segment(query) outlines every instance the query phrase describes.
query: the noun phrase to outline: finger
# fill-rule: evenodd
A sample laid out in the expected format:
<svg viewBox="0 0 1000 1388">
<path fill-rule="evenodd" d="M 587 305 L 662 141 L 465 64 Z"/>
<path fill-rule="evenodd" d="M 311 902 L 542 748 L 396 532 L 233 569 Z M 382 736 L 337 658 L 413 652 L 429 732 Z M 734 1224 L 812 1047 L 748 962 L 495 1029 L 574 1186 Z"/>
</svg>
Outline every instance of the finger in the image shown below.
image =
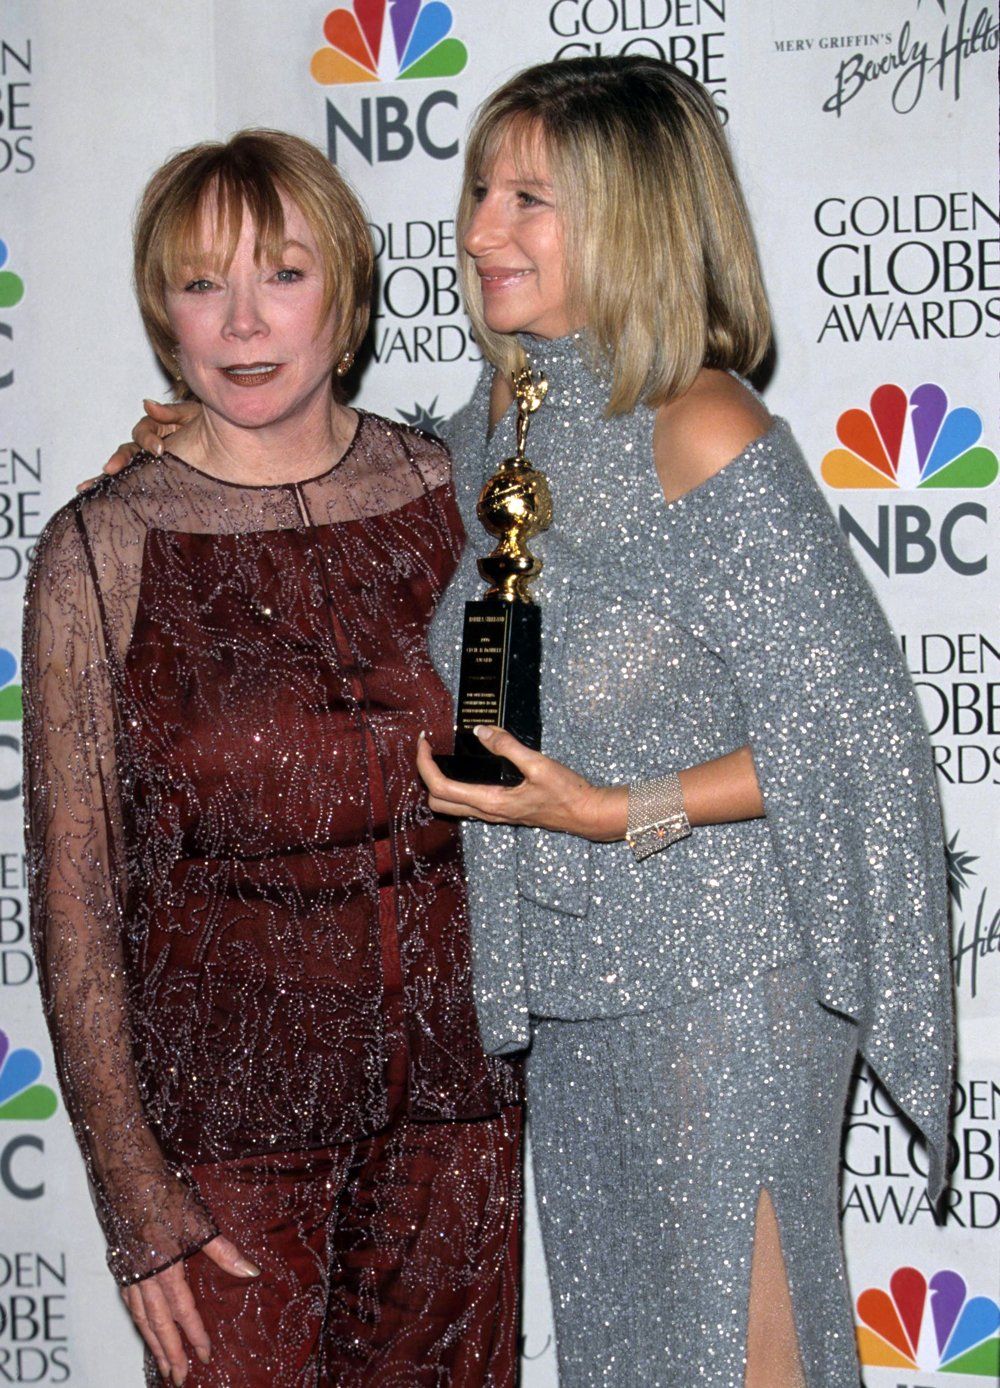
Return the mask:
<svg viewBox="0 0 1000 1388">
<path fill-rule="evenodd" d="M 189 1368 L 188 1361 L 178 1329 L 164 1293 L 156 1283 L 148 1279 L 140 1288 L 146 1316 L 166 1355 L 171 1379 L 177 1387 L 184 1382 Z"/>
<path fill-rule="evenodd" d="M 459 818 L 472 819 L 495 824 L 520 822 L 512 815 L 495 814 L 469 805 L 442 800 L 429 795 L 428 804 L 434 813 Z"/>
<path fill-rule="evenodd" d="M 97 483 L 101 479 L 98 477 L 91 477 L 76 485 L 76 492 L 81 493 L 88 490 Z"/>
<path fill-rule="evenodd" d="M 182 1277 L 166 1283 L 163 1288 L 173 1320 L 183 1331 L 194 1352 L 202 1363 L 208 1363 L 211 1357 L 211 1342 L 187 1281 Z M 174 1266 L 183 1267 L 183 1263 Z"/>
<path fill-rule="evenodd" d="M 476 736 L 492 754 L 503 757 L 511 762 L 526 775 L 541 761 L 541 754 L 527 747 L 510 733 L 504 729 L 490 725 L 478 725 L 473 730 Z"/>
<path fill-rule="evenodd" d="M 137 450 L 137 445 L 130 440 L 119 445 L 118 447 L 105 464 L 103 471 L 110 474 L 114 474 L 122 470 L 131 460 Z"/>
<path fill-rule="evenodd" d="M 252 1278 L 261 1276 L 261 1269 L 242 1254 L 235 1244 L 223 1236 L 217 1236 L 203 1246 L 201 1251 L 220 1268 L 234 1276 Z"/>
<path fill-rule="evenodd" d="M 132 432 L 132 437 L 137 447 L 157 456 L 161 456 L 163 451 L 163 441 L 160 431 L 162 427 L 148 415 L 142 418 L 135 426 Z"/>
<path fill-rule="evenodd" d="M 167 426 L 172 430 L 177 428 L 191 418 L 199 407 L 191 401 L 183 402 L 165 403 L 150 399 L 143 399 L 142 403 L 150 417 L 159 424 Z"/>
<path fill-rule="evenodd" d="M 453 780 L 444 775 L 432 761 L 429 767 L 425 761 L 417 765 L 428 789 L 428 802 L 433 810 L 437 801 L 449 806 L 447 813 L 459 814 L 470 811 L 477 813 L 502 813 L 504 808 L 503 797 L 507 792 L 499 787 Z"/>
<path fill-rule="evenodd" d="M 155 1359 L 161 1376 L 166 1380 L 170 1375 L 169 1362 L 157 1335 L 150 1325 L 146 1315 L 141 1296 L 136 1287 L 130 1287 L 121 1289 L 121 1295 L 132 1318 L 144 1341 Z"/>
</svg>

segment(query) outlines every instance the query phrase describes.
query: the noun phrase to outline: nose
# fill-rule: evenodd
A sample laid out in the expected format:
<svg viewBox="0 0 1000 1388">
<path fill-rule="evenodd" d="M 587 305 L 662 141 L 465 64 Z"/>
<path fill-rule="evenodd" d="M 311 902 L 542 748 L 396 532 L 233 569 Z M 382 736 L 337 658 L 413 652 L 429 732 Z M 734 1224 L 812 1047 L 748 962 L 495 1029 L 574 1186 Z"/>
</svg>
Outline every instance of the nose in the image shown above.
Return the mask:
<svg viewBox="0 0 1000 1388">
<path fill-rule="evenodd" d="M 466 228 L 463 244 L 466 251 L 471 257 L 478 257 L 498 248 L 504 242 L 505 234 L 502 212 L 499 199 L 487 193 L 478 204 Z"/>
<path fill-rule="evenodd" d="M 258 335 L 266 335 L 269 330 L 262 313 L 254 285 L 235 284 L 231 287 L 227 303 L 227 311 L 223 329 L 224 336 L 242 341 L 249 340 Z"/>
</svg>

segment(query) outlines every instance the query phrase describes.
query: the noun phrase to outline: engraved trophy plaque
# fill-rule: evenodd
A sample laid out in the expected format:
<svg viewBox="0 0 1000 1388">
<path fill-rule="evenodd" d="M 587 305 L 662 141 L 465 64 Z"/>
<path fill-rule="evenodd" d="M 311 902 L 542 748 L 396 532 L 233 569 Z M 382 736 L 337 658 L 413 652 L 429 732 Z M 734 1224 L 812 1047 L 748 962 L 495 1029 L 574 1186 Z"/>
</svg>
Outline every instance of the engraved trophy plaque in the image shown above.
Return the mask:
<svg viewBox="0 0 1000 1388">
<path fill-rule="evenodd" d="M 531 749 L 541 748 L 540 686 L 541 614 L 528 589 L 541 571 L 543 562 L 529 552 L 528 541 L 551 524 L 551 501 L 547 479 L 526 459 L 525 450 L 531 415 L 540 407 L 548 388 L 547 380 L 524 369 L 512 379 L 517 408 L 517 450 L 486 483 L 477 502 L 477 518 L 497 542 L 491 553 L 477 561 L 479 573 L 489 586 L 483 599 L 466 602 L 453 753 L 434 758 L 449 778 L 476 783 L 517 785 L 523 776 L 508 760 L 489 752 L 472 731 L 477 724 L 503 727 Z"/>
</svg>

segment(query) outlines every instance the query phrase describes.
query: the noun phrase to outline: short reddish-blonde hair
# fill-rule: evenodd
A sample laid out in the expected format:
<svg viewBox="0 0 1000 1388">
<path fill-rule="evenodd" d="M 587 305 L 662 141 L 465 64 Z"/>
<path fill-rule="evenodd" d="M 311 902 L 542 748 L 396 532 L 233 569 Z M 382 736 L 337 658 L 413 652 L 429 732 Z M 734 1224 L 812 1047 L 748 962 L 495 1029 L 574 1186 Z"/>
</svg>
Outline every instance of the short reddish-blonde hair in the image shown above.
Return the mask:
<svg viewBox="0 0 1000 1388">
<path fill-rule="evenodd" d="M 282 194 L 300 210 L 318 242 L 325 285 L 324 315 L 335 316 L 330 367 L 345 353 L 356 351 L 368 329 L 375 254 L 364 210 L 341 174 L 315 146 L 294 135 L 268 129 L 247 129 L 222 142 L 200 143 L 173 156 L 156 171 L 143 193 L 134 227 L 134 282 L 144 325 L 155 351 L 167 370 L 173 372 L 175 340 L 166 311 L 166 292 L 195 261 L 204 261 L 206 250 L 222 271 L 228 268 L 236 248 L 244 214 L 249 215 L 256 232 L 255 256 L 260 260 L 279 260 L 285 236 Z M 202 245 L 204 212 L 214 202 L 215 242 L 209 249 Z"/>
</svg>

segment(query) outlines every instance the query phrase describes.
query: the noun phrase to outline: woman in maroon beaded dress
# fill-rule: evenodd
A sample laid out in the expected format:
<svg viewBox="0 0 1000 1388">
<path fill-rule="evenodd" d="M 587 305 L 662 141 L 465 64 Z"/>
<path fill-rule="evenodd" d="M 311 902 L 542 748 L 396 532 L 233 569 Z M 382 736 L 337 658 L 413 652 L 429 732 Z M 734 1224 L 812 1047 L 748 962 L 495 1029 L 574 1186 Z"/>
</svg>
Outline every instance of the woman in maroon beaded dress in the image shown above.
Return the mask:
<svg viewBox="0 0 1000 1388">
<path fill-rule="evenodd" d="M 520 1116 L 515 1072 L 482 1053 L 471 998 L 467 922 L 456 826 L 431 815 L 413 763 L 418 730 L 450 734 L 449 698 L 428 663 L 425 631 L 463 542 L 444 448 L 418 432 L 338 404 L 330 413 L 331 375 L 346 368 L 366 329 L 373 257 L 362 211 L 326 158 L 303 141 L 271 132 L 244 132 L 225 145 L 200 145 L 173 158 L 150 181 L 136 223 L 136 275 L 141 308 L 154 348 L 205 407 L 159 458 L 145 454 L 59 511 L 40 540 L 28 588 L 25 638 L 26 788 L 34 938 L 63 1092 L 83 1151 L 114 1274 L 149 1349 L 146 1375 L 202 1385 L 506 1388 L 515 1382 Z"/>
</svg>

